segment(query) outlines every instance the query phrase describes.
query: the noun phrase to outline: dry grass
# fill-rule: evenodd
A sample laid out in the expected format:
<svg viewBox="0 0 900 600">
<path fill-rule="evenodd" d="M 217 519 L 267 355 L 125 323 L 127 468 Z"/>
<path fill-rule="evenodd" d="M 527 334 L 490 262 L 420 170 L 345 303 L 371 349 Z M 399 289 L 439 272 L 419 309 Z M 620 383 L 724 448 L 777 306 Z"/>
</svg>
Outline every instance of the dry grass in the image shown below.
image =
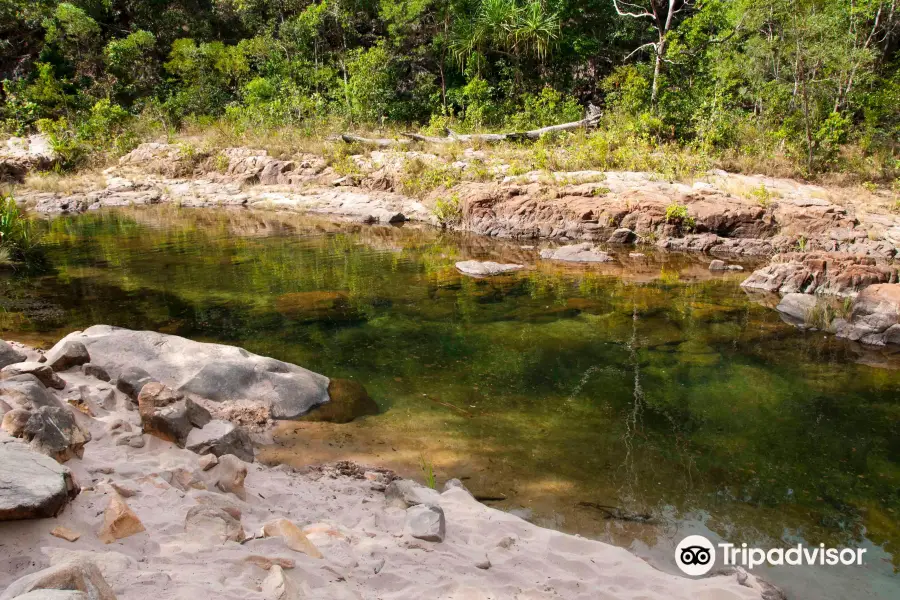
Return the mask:
<svg viewBox="0 0 900 600">
<path fill-rule="evenodd" d="M 98 190 L 106 187 L 106 177 L 98 170 L 91 170 L 75 173 L 58 173 L 53 171 L 29 173 L 21 187 L 29 191 L 43 193 L 55 193 L 63 195 L 70 195 Z"/>
</svg>

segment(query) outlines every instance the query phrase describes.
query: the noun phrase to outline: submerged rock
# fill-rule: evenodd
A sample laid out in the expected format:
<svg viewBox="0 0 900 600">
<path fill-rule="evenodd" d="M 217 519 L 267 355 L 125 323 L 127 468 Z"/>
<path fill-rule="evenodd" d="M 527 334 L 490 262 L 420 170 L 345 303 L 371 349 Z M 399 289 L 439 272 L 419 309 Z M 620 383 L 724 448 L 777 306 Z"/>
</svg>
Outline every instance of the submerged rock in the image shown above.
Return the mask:
<svg viewBox="0 0 900 600">
<path fill-rule="evenodd" d="M 479 261 L 472 260 L 458 262 L 454 265 L 459 271 L 467 275 L 481 277 L 492 276 L 524 269 L 523 265 L 515 264 L 504 264 L 488 261 Z"/>
<path fill-rule="evenodd" d="M 318 422 L 347 423 L 359 417 L 378 414 L 379 408 L 377 404 L 368 394 L 364 387 L 356 381 L 344 379 L 331 379 L 328 386 L 329 402 L 318 406 L 309 413 L 298 420 Z"/>
<path fill-rule="evenodd" d="M 341 322 L 358 320 L 361 316 L 351 304 L 348 296 L 345 292 L 324 290 L 315 290 L 317 291 L 295 292 L 281 295 L 275 301 L 275 309 L 282 315 L 292 320 L 299 321 L 319 321 L 323 320 Z"/>
<path fill-rule="evenodd" d="M 792 293 L 784 296 L 776 308 L 781 313 L 787 317 L 795 324 L 806 324 L 817 304 L 817 298 L 811 295 L 799 293 Z"/>
<path fill-rule="evenodd" d="M 215 401 L 246 400 L 261 403 L 267 406 L 273 418 L 284 419 L 295 418 L 328 401 L 328 378 L 297 366 L 270 358 L 259 356 L 237 347 L 191 341 L 181 337 L 146 331 L 135 331 L 98 324 L 84 331 L 71 334 L 65 338 L 79 341 L 87 347 L 93 363 L 119 379 L 121 390 L 122 374 L 130 367 L 139 366 L 150 378 L 174 389 Z"/>
<path fill-rule="evenodd" d="M 583 243 L 552 249 L 548 249 L 542 250 L 540 254 L 541 258 L 546 259 L 568 262 L 577 262 L 581 263 L 588 262 L 611 262 L 613 259 L 605 252 L 595 249 L 591 243 Z"/>
<path fill-rule="evenodd" d="M 55 517 L 62 510 L 66 504 L 78 494 L 79 488 L 75 484 L 69 469 L 46 456 L 30 449 L 18 442 L 0 443 L 0 521 Z"/>
</svg>

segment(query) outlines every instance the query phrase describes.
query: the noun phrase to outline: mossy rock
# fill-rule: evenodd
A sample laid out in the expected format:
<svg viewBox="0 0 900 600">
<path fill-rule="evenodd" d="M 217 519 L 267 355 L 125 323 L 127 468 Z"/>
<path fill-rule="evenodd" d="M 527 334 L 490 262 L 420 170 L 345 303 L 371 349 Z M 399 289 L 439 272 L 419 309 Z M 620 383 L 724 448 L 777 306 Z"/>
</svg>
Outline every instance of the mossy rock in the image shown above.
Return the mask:
<svg viewBox="0 0 900 600">
<path fill-rule="evenodd" d="M 377 404 L 368 394 L 364 387 L 359 382 L 343 379 L 331 379 L 328 388 L 329 402 L 318 406 L 309 413 L 297 419 L 304 421 L 342 423 L 348 423 L 361 416 L 377 414 L 379 409 Z"/>
</svg>

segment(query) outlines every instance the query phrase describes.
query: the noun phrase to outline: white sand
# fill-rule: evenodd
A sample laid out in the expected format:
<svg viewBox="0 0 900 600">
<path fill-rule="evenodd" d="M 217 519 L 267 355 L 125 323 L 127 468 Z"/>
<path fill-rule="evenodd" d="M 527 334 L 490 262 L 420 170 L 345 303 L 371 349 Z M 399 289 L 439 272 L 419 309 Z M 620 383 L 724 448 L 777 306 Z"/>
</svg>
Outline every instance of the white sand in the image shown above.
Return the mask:
<svg viewBox="0 0 900 600">
<path fill-rule="evenodd" d="M 246 502 L 215 490 L 181 489 L 166 482 L 167 475 L 180 468 L 202 480 L 199 456 L 147 435 L 143 449 L 115 445 L 115 437 L 107 432 L 107 423 L 123 418 L 137 425 L 137 411 L 124 411 L 125 399 L 118 391 L 120 412 L 98 411 L 98 419 L 83 418 L 95 439 L 86 445 L 84 457 L 67 462 L 83 491 L 56 519 L 0 523 L 0 590 L 23 575 L 89 552 L 120 600 L 277 599 L 275 594 L 260 587 L 270 573 L 245 559 L 252 555 L 293 559 L 297 566 L 283 571 L 298 592 L 283 598 L 500 600 L 567 599 L 761 599 L 762 585 L 751 576 L 736 574 L 693 580 L 662 573 L 621 548 L 545 529 L 479 503 L 460 488 L 442 493 L 438 500 L 446 515 L 446 539 L 439 543 L 418 540 L 403 534 L 405 510 L 386 506 L 383 492 L 373 489 L 373 481 L 337 475 L 333 469 L 296 474 L 289 469 L 248 465 Z M 279 537 L 217 544 L 184 533 L 184 518 L 190 507 L 205 499 L 239 507 L 244 531 L 250 536 L 274 518 L 287 518 L 311 532 L 309 536 L 325 557 L 320 560 L 288 549 Z M 106 546 L 96 537 L 112 492 L 109 481 L 137 492 L 126 500 L 147 530 Z M 82 535 L 73 543 L 49 535 L 60 524 Z M 99 382 L 63 372 L 69 383 Z M 490 568 L 478 568 L 487 558 Z"/>
</svg>

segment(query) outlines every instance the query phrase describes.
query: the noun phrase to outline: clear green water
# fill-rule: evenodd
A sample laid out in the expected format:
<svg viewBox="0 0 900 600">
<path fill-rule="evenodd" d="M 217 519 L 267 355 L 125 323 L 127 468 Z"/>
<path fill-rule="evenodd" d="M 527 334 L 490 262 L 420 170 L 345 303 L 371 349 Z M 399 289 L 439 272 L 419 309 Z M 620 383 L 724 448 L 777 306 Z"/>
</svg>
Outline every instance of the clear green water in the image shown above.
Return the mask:
<svg viewBox="0 0 900 600">
<path fill-rule="evenodd" d="M 97 214 L 52 220 L 45 239 L 51 274 L 0 273 L 0 330 L 4 337 L 48 346 L 66 332 L 99 323 L 155 330 L 241 346 L 333 376 L 359 379 L 381 406 L 382 414 L 345 425 L 290 423 L 279 428 L 276 445 L 262 450 L 264 460 L 303 463 L 348 458 L 390 466 L 408 475 L 420 475 L 421 459 L 433 463 L 439 480 L 461 476 L 476 493 L 504 498 L 498 508 L 532 508 L 535 522 L 623 545 L 672 571 L 671 549 L 688 531 L 766 547 L 805 543 L 868 547 L 867 566 L 835 570 L 798 567 L 765 570 L 764 574 L 797 598 L 898 598 L 900 589 L 900 376 L 890 357 L 782 324 L 776 313 L 750 300 L 738 286 L 741 275 L 711 276 L 702 258 L 668 255 L 622 260 L 624 266 L 565 268 L 536 261 L 534 252 L 511 244 L 417 228 L 386 228 L 342 225 L 300 217 L 171 209 Z M 501 279 L 477 280 L 458 275 L 452 263 L 470 258 L 531 262 L 536 267 Z M 613 519 L 579 502 L 592 502 L 652 516 L 650 524 Z"/>
</svg>

